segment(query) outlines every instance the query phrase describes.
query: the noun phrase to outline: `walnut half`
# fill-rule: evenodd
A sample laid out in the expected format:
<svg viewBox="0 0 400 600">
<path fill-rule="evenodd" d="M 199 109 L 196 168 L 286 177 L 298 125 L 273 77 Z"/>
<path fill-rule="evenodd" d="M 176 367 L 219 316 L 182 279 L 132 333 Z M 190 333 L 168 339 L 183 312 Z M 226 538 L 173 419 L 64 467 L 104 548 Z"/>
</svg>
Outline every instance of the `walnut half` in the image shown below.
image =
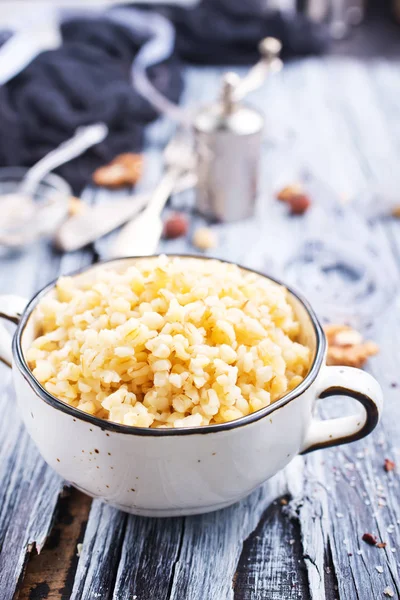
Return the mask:
<svg viewBox="0 0 400 600">
<path fill-rule="evenodd" d="M 142 173 L 143 159 L 141 155 L 132 153 L 124 153 L 126 154 L 121 154 L 114 158 L 112 162 L 104 166 L 97 169 L 93 174 L 93 182 L 97 185 L 112 188 L 116 188 L 128 185 L 134 185 L 139 179 Z"/>
<path fill-rule="evenodd" d="M 376 355 L 379 351 L 379 346 L 374 342 L 364 340 L 361 334 L 350 326 L 330 324 L 325 326 L 324 329 L 327 339 L 328 344 L 327 365 L 338 365 L 351 366 L 361 368 L 370 356 Z"/>
</svg>

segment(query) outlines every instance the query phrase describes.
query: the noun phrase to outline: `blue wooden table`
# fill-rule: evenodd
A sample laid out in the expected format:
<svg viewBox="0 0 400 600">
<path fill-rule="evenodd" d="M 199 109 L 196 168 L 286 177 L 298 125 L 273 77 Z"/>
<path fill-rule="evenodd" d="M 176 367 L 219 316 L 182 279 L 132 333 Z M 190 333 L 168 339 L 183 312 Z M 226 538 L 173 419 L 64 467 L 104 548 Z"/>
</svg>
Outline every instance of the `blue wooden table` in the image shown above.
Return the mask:
<svg viewBox="0 0 400 600">
<path fill-rule="evenodd" d="M 400 317 L 395 296 L 379 309 L 369 333 L 380 346 L 380 352 L 366 367 L 381 382 L 386 397 L 383 421 L 370 437 L 353 444 L 296 458 L 288 467 L 240 503 L 225 510 L 201 516 L 160 520 L 129 516 L 69 488 L 43 462 L 25 432 L 16 411 L 10 371 L 1 366 L 0 423 L 0 599 L 37 598 L 140 600 L 324 600 L 375 600 L 387 597 L 400 598 L 400 471 L 384 472 L 384 458 L 400 462 L 400 434 L 399 361 Z M 213 254 L 266 272 L 285 276 L 285 266 L 304 240 L 315 235 L 328 188 L 339 201 L 355 198 L 358 206 L 400 198 L 400 61 L 326 57 L 294 61 L 249 100 L 266 115 L 266 127 L 257 220 L 215 227 L 220 242 Z M 69 255 L 56 254 L 46 243 L 38 244 L 19 256 L 0 260 L 0 291 L 29 296 L 52 279 L 107 256 L 109 237 L 86 249 Z M 379 251 L 379 274 L 396 286 L 400 280 L 400 223 L 391 217 L 363 220 L 363 233 Z M 308 214 L 291 219 L 274 197 L 275 190 L 307 171 L 323 182 Z M 147 189 L 156 183 L 162 169 L 162 151 L 171 135 L 171 124 L 162 119 L 147 129 L 146 172 L 140 188 Z M 188 106 L 215 98 L 219 72 L 214 69 L 187 69 L 184 101 Z M 328 221 L 321 221 L 320 231 L 357 243 L 358 229 L 331 210 Z M 195 252 L 188 239 L 161 243 L 160 250 L 167 252 Z M 86 203 L 100 202 L 110 198 L 108 191 L 89 189 L 82 196 Z M 193 199 L 190 191 L 172 199 L 172 207 L 189 211 Z M 387 543 L 384 548 L 371 547 L 361 540 L 366 531 Z M 323 415 L 333 415 L 342 406 L 331 399 L 323 405 Z M 193 216 L 192 228 L 202 221 Z M 364 238 L 358 242 L 362 253 Z"/>
</svg>

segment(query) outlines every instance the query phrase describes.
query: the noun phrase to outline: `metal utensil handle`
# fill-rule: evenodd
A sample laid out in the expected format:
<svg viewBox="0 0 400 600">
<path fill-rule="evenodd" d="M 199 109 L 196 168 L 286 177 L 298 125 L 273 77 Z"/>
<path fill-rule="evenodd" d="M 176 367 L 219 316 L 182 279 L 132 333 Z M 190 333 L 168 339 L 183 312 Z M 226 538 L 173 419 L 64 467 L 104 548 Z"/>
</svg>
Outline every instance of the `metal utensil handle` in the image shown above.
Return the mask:
<svg viewBox="0 0 400 600">
<path fill-rule="evenodd" d="M 166 170 L 159 183 L 152 194 L 148 205 L 145 209 L 145 211 L 153 214 L 159 216 L 175 187 L 177 181 L 182 173 L 182 169 L 171 167 Z"/>
<path fill-rule="evenodd" d="M 276 72 L 280 70 L 282 66 L 282 62 L 279 57 L 282 45 L 280 41 L 275 38 L 268 37 L 260 42 L 259 48 L 261 55 L 261 59 L 256 65 L 252 67 L 248 74 L 242 79 L 241 79 L 237 85 L 233 95 L 233 100 L 238 101 L 244 98 L 249 93 L 260 87 L 263 83 L 265 79 L 270 72 Z"/>
<path fill-rule="evenodd" d="M 182 174 L 182 170 L 178 168 L 168 168 L 165 172 L 160 182 L 152 194 L 149 204 L 142 213 L 135 218 L 131 220 L 124 226 L 111 246 L 109 253 L 109 257 L 119 257 L 125 255 L 148 255 L 155 252 L 161 236 L 163 228 L 160 214 L 168 199 L 175 187 L 177 181 Z"/>
<path fill-rule="evenodd" d="M 75 251 L 97 240 L 138 215 L 148 203 L 149 194 L 137 194 L 133 197 L 121 200 L 111 200 L 106 203 L 87 207 L 82 215 L 75 215 L 63 223 L 57 232 L 53 240 L 54 245 L 60 250 L 67 252 Z"/>
<path fill-rule="evenodd" d="M 19 190 L 21 194 L 32 195 L 36 187 L 47 174 L 57 167 L 80 155 L 89 148 L 104 140 L 108 133 L 108 127 L 103 123 L 98 123 L 92 125 L 81 127 L 77 129 L 73 137 L 63 143 L 57 148 L 49 153 L 28 171 L 24 178 Z"/>
</svg>

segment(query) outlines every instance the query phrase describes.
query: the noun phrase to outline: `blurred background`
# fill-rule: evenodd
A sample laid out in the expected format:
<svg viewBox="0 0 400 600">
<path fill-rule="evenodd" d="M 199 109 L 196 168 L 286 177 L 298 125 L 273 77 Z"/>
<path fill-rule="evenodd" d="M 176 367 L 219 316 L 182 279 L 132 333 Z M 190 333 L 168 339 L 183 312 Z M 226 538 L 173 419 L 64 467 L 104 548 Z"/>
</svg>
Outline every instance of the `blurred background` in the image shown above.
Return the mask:
<svg viewBox="0 0 400 600">
<path fill-rule="evenodd" d="M 252 65 L 259 57 L 258 44 L 265 36 L 275 36 L 282 44 L 282 58 L 286 60 L 309 55 L 375 56 L 396 57 L 399 48 L 400 20 L 400 2 L 395 0 L 247 0 L 183 0 L 161 3 L 150 1 L 136 3 L 105 0 L 89 0 L 57 2 L 7 0 L 0 3 L 0 117 L 2 124 L 0 135 L 0 166 L 30 166 L 65 139 L 66 132 L 72 133 L 77 126 L 100 120 L 108 125 L 118 116 L 117 133 L 110 130 L 106 143 L 79 160 L 65 165 L 58 170 L 78 194 L 89 181 L 92 170 L 121 152 L 141 148 L 141 126 L 169 110 L 162 97 L 179 104 L 183 89 L 182 74 L 186 65 Z M 102 103 L 93 101 L 102 93 L 108 96 L 111 82 L 118 82 L 118 90 Z M 129 72 L 136 61 L 138 70 L 144 70 L 152 85 L 147 85 L 138 73 Z"/>
</svg>

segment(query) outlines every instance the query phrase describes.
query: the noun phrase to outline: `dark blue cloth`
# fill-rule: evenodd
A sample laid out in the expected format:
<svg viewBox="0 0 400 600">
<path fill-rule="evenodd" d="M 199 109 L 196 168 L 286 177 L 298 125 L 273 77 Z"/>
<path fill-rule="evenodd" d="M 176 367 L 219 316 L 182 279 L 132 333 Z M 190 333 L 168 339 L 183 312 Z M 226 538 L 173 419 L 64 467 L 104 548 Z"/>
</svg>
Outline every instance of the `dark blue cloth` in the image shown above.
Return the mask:
<svg viewBox="0 0 400 600">
<path fill-rule="evenodd" d="M 161 4 L 147 6 L 149 10 L 156 10 L 168 18 L 174 25 L 176 32 L 176 51 L 180 58 L 188 62 L 197 64 L 222 65 L 249 64 L 258 58 L 258 42 L 266 36 L 276 37 L 282 41 L 282 56 L 289 57 L 320 53 L 326 50 L 330 41 L 330 35 L 325 27 L 308 19 L 302 12 L 284 13 L 277 11 L 268 11 L 268 0 L 203 0 L 192 8 L 185 8 L 177 6 L 168 6 Z"/>
<path fill-rule="evenodd" d="M 109 128 L 109 134 L 105 141 L 89 150 L 82 156 L 61 167 L 57 172 L 69 182 L 78 194 L 89 180 L 94 169 L 112 159 L 117 153 L 141 150 L 144 126 L 158 116 L 152 106 L 135 91 L 131 84 L 130 73 L 132 61 L 145 40 L 129 29 L 102 19 L 75 19 L 62 24 L 63 43 L 60 48 L 42 53 L 18 75 L 0 88 L 0 166 L 30 166 L 73 134 L 78 126 L 103 121 Z M 165 63 L 151 68 L 149 76 L 155 86 L 170 99 L 178 102 L 182 87 L 180 70 L 174 58 Z"/>
</svg>

